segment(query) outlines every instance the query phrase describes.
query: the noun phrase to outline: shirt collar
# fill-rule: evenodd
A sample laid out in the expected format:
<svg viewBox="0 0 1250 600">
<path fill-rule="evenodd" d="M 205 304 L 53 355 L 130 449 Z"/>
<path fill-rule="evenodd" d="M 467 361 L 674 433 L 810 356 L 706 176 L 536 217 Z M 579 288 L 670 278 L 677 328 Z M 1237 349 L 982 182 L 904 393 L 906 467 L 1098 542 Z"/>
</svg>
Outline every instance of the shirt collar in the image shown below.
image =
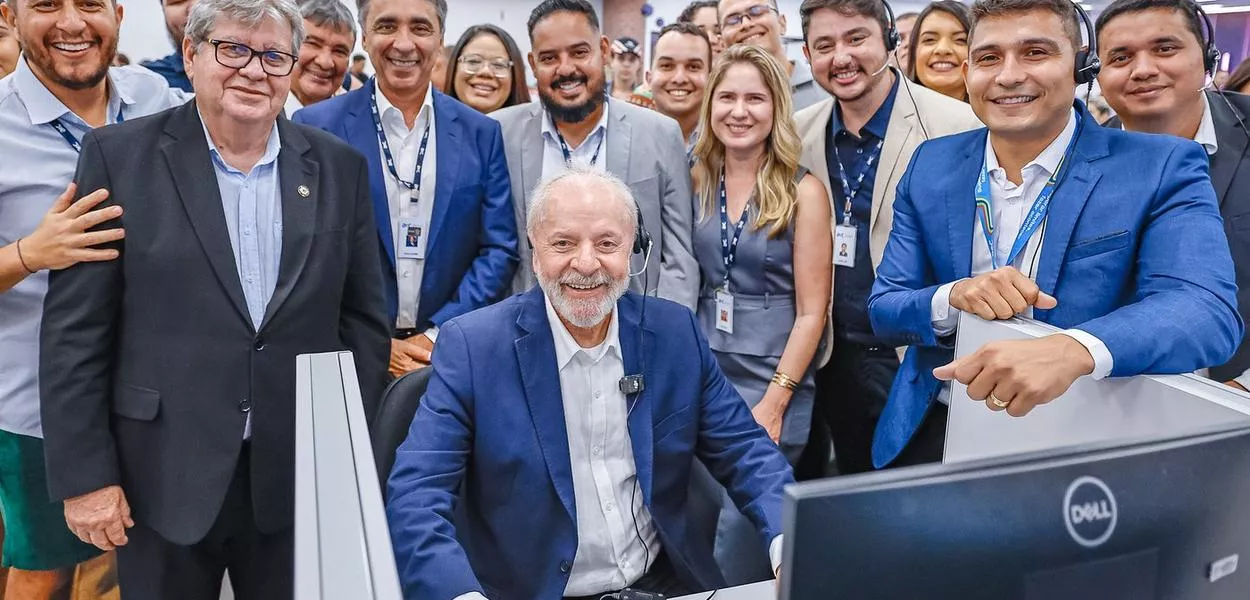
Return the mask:
<svg viewBox="0 0 1250 600">
<path fill-rule="evenodd" d="M 32 125 L 43 125 L 72 113 L 35 75 L 27 62 L 27 57 L 21 57 L 13 75 L 15 88 L 27 110 L 28 116 Z M 125 108 L 135 104 L 135 99 L 128 89 L 118 83 L 118 78 L 114 78 L 114 68 L 110 68 L 107 78 L 107 90 L 109 95 L 107 119 L 112 122 L 120 111 L 124 116 Z"/>
<path fill-rule="evenodd" d="M 391 102 L 382 91 L 375 76 L 372 84 L 375 88 L 375 95 L 377 102 L 378 113 L 381 119 L 387 119 L 388 111 L 393 111 L 398 115 L 400 122 L 403 122 L 402 113 Z M 427 84 L 427 89 L 422 106 L 417 115 L 417 119 L 421 118 L 422 114 L 432 114 L 433 108 L 433 89 L 432 84 Z"/>
<path fill-rule="evenodd" d="M 1194 141 L 1202 145 L 1208 155 L 1214 155 L 1218 150 L 1217 134 L 1213 120 L 1212 112 L 1209 99 L 1207 94 L 1203 93 L 1203 113 L 1200 124 L 1195 136 Z"/>
<path fill-rule="evenodd" d="M 894 82 L 888 95 L 881 105 L 865 125 L 859 132 L 847 132 L 862 138 L 865 132 L 870 133 L 878 139 L 884 139 L 887 132 L 896 97 L 900 84 L 901 74 L 895 72 Z M 841 106 L 835 100 L 835 109 L 832 115 L 830 125 L 830 131 L 835 133 L 844 129 L 840 114 Z"/>
<path fill-rule="evenodd" d="M 552 141 L 556 140 L 556 131 L 553 126 L 553 122 L 549 113 L 544 109 L 541 114 L 541 133 L 544 138 Z M 611 101 L 605 99 L 603 105 L 604 110 L 599 121 L 594 130 L 587 136 L 586 141 L 601 131 L 606 135 L 606 130 Z"/>
<path fill-rule="evenodd" d="M 1077 115 L 1075 109 L 1071 109 L 1068 123 L 1057 138 L 1050 143 L 1034 160 L 1024 166 L 1022 172 L 1033 166 L 1039 167 L 1045 171 L 1048 176 L 1054 174 L 1063 159 L 1065 152 L 1075 133 Z M 1005 177 L 1005 172 L 1001 167 L 994 152 L 989 136 L 987 134 L 985 151 L 987 171 L 996 178 Z"/>
<path fill-rule="evenodd" d="M 276 160 L 281 148 L 281 144 L 276 119 L 268 138 L 265 152 L 253 167 L 253 169 L 272 163 Z M 204 122 L 202 115 L 198 113 L 197 107 L 197 115 L 200 120 L 211 157 L 217 165 L 231 172 L 242 173 L 241 171 L 229 165 L 222 159 Z"/>
<path fill-rule="evenodd" d="M 620 357 L 619 328 L 619 322 L 617 318 L 617 310 L 615 306 L 609 316 L 610 322 L 609 329 L 603 343 L 594 348 L 581 348 L 562 322 L 548 296 L 544 293 L 545 308 L 553 336 L 557 362 L 557 370 L 562 371 L 564 367 L 568 365 L 578 353 L 583 353 L 593 362 L 599 362 L 608 352 L 612 352 L 615 356 Z"/>
</svg>

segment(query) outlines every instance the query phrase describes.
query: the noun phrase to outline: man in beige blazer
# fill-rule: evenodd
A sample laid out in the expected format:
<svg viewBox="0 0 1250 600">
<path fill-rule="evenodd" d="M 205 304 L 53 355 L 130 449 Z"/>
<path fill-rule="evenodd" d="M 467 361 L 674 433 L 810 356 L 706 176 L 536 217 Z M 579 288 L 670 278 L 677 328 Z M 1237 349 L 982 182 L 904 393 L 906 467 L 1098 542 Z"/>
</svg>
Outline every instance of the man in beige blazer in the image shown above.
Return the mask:
<svg viewBox="0 0 1250 600">
<path fill-rule="evenodd" d="M 819 178 L 831 195 L 835 233 L 834 252 L 834 280 L 825 344 L 818 358 L 816 413 L 823 416 L 832 435 L 839 474 L 870 471 L 873 433 L 899 365 L 896 350 L 876 339 L 868 317 L 867 300 L 891 230 L 895 189 L 917 146 L 925 140 L 981 127 L 969 106 L 912 83 L 886 62 L 899 41 L 890 12 L 881 0 L 805 0 L 800 9 L 805 43 L 804 50 L 818 84 L 834 97 L 796 113 L 797 127 L 803 134 L 802 164 Z M 940 448 L 942 431 L 931 436 Z"/>
</svg>

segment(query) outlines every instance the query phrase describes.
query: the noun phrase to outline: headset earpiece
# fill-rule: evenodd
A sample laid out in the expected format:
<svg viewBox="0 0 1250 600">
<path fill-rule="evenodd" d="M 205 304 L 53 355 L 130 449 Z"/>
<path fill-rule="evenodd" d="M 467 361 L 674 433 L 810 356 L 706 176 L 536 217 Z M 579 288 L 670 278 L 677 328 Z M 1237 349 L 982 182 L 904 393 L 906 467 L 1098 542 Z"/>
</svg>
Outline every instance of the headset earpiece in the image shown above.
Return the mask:
<svg viewBox="0 0 1250 600">
<path fill-rule="evenodd" d="M 882 0 L 888 19 L 888 25 L 884 35 L 885 46 L 887 52 L 893 52 L 901 42 L 901 37 L 898 31 L 895 16 L 890 4 L 886 1 Z"/>
<path fill-rule="evenodd" d="M 1205 73 L 1213 78 L 1218 68 L 1218 63 L 1221 56 L 1219 49 L 1215 46 L 1213 25 L 1210 18 L 1201 5 L 1192 1 L 1188 2 L 1199 17 L 1204 25 L 1203 38 L 1201 42 L 1203 46 L 1203 64 Z"/>
<path fill-rule="evenodd" d="M 637 226 L 635 234 L 635 238 L 633 248 L 633 253 L 638 254 L 646 254 L 652 243 L 652 239 L 644 224 L 642 214 L 640 208 L 637 209 Z"/>
<path fill-rule="evenodd" d="M 1088 15 L 1080 5 L 1073 1 L 1073 5 L 1088 36 L 1088 48 L 1084 50 L 1078 50 L 1076 54 L 1074 77 L 1075 82 L 1079 85 L 1091 84 L 1096 80 L 1101 68 L 1101 64 L 1098 54 L 1096 34 L 1094 27 Z"/>
</svg>

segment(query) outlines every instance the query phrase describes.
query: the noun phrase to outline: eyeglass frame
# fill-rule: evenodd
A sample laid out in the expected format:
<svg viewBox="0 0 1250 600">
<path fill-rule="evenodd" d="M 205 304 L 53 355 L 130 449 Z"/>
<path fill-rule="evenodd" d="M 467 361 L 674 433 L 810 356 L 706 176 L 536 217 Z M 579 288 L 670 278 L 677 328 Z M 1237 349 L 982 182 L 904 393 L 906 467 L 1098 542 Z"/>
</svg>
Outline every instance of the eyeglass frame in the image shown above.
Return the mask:
<svg viewBox="0 0 1250 600">
<path fill-rule="evenodd" d="M 253 61 L 258 59 L 262 70 L 266 75 L 274 77 L 285 77 L 291 74 L 298 60 L 299 55 L 278 50 L 258 50 L 239 42 L 217 39 L 209 39 L 205 41 L 214 47 L 214 58 L 219 65 L 230 69 L 241 70 L 247 68 Z M 228 64 L 220 58 L 221 44 L 228 44 L 240 47 L 250 52 L 247 61 L 238 66 Z M 279 74 L 271 72 L 263 59 L 264 54 L 275 53 L 291 59 L 290 66 L 285 73 Z"/>
<path fill-rule="evenodd" d="M 491 67 L 495 64 L 481 55 L 473 54 L 459 56 L 456 61 L 464 72 L 469 75 L 475 75 L 482 72 L 481 68 L 474 71 L 468 70 L 466 62 L 467 58 L 476 57 L 482 60 L 484 68 L 493 76 L 497 79 L 501 79 L 506 76 L 511 75 L 514 65 L 513 61 L 509 59 L 502 59 L 502 63 L 506 64 L 506 71 L 502 74 L 494 71 Z"/>
<path fill-rule="evenodd" d="M 739 13 L 735 13 L 726 16 L 724 20 L 720 25 L 722 30 L 726 27 L 736 27 L 742 25 L 744 21 L 749 20 L 753 22 L 757 19 L 764 16 L 769 12 L 775 12 L 780 14 L 779 9 L 769 2 L 754 5 Z M 762 8 L 764 10 L 755 15 L 751 15 L 752 12 Z M 730 19 L 737 19 L 737 23 L 730 23 Z"/>
</svg>

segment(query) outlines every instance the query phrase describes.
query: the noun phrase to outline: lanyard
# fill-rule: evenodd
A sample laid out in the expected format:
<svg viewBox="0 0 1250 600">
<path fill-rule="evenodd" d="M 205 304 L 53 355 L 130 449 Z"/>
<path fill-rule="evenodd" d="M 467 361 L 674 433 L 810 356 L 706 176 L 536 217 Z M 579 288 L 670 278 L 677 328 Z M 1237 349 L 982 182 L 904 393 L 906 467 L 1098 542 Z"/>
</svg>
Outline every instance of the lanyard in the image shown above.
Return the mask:
<svg viewBox="0 0 1250 600">
<path fill-rule="evenodd" d="M 552 127 L 555 132 L 566 166 L 572 162 L 571 150 L 570 149 L 555 123 L 554 118 L 552 118 Z M 599 138 L 596 147 L 589 164 L 592 168 L 596 165 L 602 146 L 604 137 L 606 137 L 606 130 Z"/>
<path fill-rule="evenodd" d="M 426 126 L 418 150 L 413 181 L 406 181 L 398 174 L 395 162 L 385 134 L 377 106 L 375 85 L 370 85 L 370 106 L 377 136 L 389 171 L 399 184 L 411 191 L 416 191 L 409 199 L 414 203 L 419 202 L 421 187 L 423 167 L 428 145 L 429 137 L 433 115 L 427 115 Z"/>
<path fill-rule="evenodd" d="M 880 139 L 865 161 L 863 167 L 857 177 L 853 188 L 848 180 L 845 168 L 841 160 L 835 144 L 833 148 L 833 153 L 845 199 L 844 218 L 843 225 L 851 225 L 852 202 L 862 187 L 863 182 L 867 174 L 871 171 L 873 163 L 877 160 L 881 152 L 885 139 Z"/>
<path fill-rule="evenodd" d="M 720 177 L 720 204 L 722 256 L 725 273 L 723 289 L 728 291 L 731 268 L 736 258 L 736 251 L 745 223 L 748 219 L 748 207 L 743 210 L 731 239 L 730 237 L 727 210 L 727 199 L 724 172 L 723 168 Z"/>
<path fill-rule="evenodd" d="M 77 153 L 81 153 L 81 146 L 80 142 L 67 128 L 60 118 L 56 118 L 49 123 L 65 140 L 70 147 Z M 114 123 L 120 123 L 124 122 L 124 117 L 120 106 Z"/>
<path fill-rule="evenodd" d="M 1006 265 L 1013 265 L 1020 254 L 1027 246 L 1029 240 L 1045 220 L 1050 202 L 1055 192 L 1067 159 L 1071 154 L 1081 131 L 1079 125 L 1064 154 L 1050 178 L 1033 203 L 1022 224 L 1008 255 Z M 977 181 L 975 196 L 977 217 L 981 224 L 986 243 L 988 247 L 992 268 L 996 270 L 999 266 L 994 239 L 994 228 L 992 212 L 992 202 L 988 178 L 988 161 L 985 162 Z"/>
</svg>

